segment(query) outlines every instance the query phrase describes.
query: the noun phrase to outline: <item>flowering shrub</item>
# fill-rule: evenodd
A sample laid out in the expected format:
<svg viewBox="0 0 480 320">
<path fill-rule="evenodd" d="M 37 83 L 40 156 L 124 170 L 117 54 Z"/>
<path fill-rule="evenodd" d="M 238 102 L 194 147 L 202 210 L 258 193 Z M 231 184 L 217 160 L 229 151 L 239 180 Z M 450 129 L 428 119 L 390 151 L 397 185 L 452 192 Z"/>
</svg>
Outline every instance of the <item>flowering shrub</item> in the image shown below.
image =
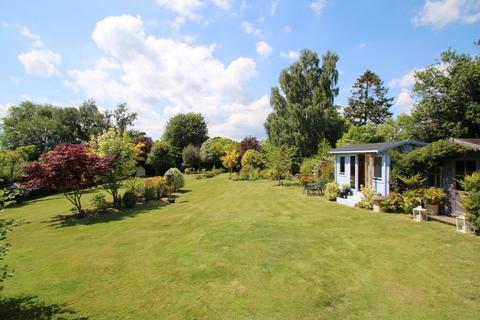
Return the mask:
<svg viewBox="0 0 480 320">
<path fill-rule="evenodd" d="M 164 178 L 158 176 L 150 178 L 144 181 L 145 189 L 150 189 L 153 191 L 149 191 L 149 196 L 150 194 L 155 197 L 157 198 L 155 199 L 161 199 L 162 195 L 166 193 L 166 183 L 164 179 Z"/>
<path fill-rule="evenodd" d="M 401 212 L 403 207 L 403 202 L 402 195 L 398 193 L 394 192 L 390 192 L 386 199 L 382 202 L 382 207 L 385 212 L 389 212 L 393 213 L 397 212 Z"/>
<path fill-rule="evenodd" d="M 411 213 L 413 208 L 417 207 L 417 206 L 421 205 L 421 193 L 422 193 L 420 189 L 410 189 L 412 190 L 407 190 L 402 193 L 403 206 L 403 210 L 408 213 Z"/>
<path fill-rule="evenodd" d="M 425 189 L 423 192 L 423 198 L 427 203 L 436 204 L 437 204 L 446 199 L 446 195 L 443 191 L 443 190 L 439 188 L 431 187 L 432 188 Z"/>
<path fill-rule="evenodd" d="M 314 182 L 314 178 L 312 174 L 305 173 L 301 173 L 298 177 L 300 184 L 305 185 L 303 184 Z"/>
<path fill-rule="evenodd" d="M 375 196 L 375 191 L 370 187 L 366 187 L 362 186 L 361 191 L 363 195 L 363 197 L 361 201 L 358 204 L 359 207 L 367 209 L 373 209 L 374 203 L 373 197 Z"/>
</svg>

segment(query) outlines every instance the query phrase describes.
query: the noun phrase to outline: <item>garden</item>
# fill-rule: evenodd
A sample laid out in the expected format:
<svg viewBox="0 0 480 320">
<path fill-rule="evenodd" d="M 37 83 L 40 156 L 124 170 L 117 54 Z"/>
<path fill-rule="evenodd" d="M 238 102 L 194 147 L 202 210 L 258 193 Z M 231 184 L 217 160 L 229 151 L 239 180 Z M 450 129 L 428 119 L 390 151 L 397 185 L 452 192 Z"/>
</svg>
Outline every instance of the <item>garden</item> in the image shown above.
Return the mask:
<svg viewBox="0 0 480 320">
<path fill-rule="evenodd" d="M 478 136 L 478 98 L 465 89 L 478 84 L 476 73 L 464 70 L 478 70 L 478 58 L 446 51 L 441 62 L 457 67 L 438 75 L 434 66 L 416 72 L 414 90 L 420 99 L 411 115 L 400 115 L 394 120 L 389 110 L 392 100 L 379 76 L 368 70 L 358 78 L 343 114 L 333 102 L 338 93 L 337 54 L 327 51 L 320 60 L 316 52 L 303 50 L 298 60 L 280 73 L 279 86 L 271 88 L 271 112 L 265 120 L 266 140 L 249 135 L 239 141 L 226 137 L 210 137 L 204 115 L 195 113 L 177 114 L 168 120 L 162 135 L 156 140 L 133 127 L 137 116 L 124 103 L 104 112 L 90 99 L 75 108 L 25 102 L 10 107 L 0 126 L 0 314 L 2 319 L 322 319 L 376 319 L 380 318 L 477 319 L 480 312 L 480 295 L 475 278 L 480 260 L 480 241 L 475 234 L 458 234 L 442 223 L 415 224 L 410 218 L 413 209 L 423 204 L 431 215 L 441 210 L 447 199 L 443 189 L 429 186 L 428 176 L 446 156 L 469 151 L 448 142 L 450 137 Z M 352 195 L 351 185 L 334 183 L 334 162 L 330 149 L 350 143 L 392 142 L 401 139 L 419 139 L 430 143 L 426 146 L 401 155 L 393 152 L 392 192 L 384 199 L 369 188 L 362 188 L 363 197 L 357 208 L 343 207 L 333 201 Z M 463 201 L 467 222 L 480 231 L 480 172 L 469 172 L 455 181 L 464 188 Z M 430 93 L 449 87 L 444 103 L 440 105 Z M 429 128 L 440 112 L 445 129 Z M 448 117 L 450 111 L 462 108 L 470 117 Z M 429 119 L 421 127 L 417 119 Z M 446 105 L 445 111 L 431 106 Z"/>
</svg>

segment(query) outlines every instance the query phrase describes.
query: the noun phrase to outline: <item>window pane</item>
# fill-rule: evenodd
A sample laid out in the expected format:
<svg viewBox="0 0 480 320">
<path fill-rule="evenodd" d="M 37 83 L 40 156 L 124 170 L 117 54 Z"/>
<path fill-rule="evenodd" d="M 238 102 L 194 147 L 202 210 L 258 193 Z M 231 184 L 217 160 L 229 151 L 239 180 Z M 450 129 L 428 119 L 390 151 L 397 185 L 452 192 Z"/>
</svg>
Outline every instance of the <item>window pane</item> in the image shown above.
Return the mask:
<svg viewBox="0 0 480 320">
<path fill-rule="evenodd" d="M 469 175 L 476 171 L 476 161 L 474 160 L 467 160 L 469 161 L 465 161 L 465 170 L 467 175 Z"/>
<path fill-rule="evenodd" d="M 350 185 L 353 187 L 355 187 L 355 182 L 356 164 L 356 158 L 355 156 L 351 156 L 350 159 Z"/>
<path fill-rule="evenodd" d="M 464 162 L 463 160 L 459 160 L 455 162 L 455 171 L 456 175 L 463 175 L 465 173 Z"/>
<path fill-rule="evenodd" d="M 382 157 L 374 157 L 374 178 L 382 178 Z"/>
<path fill-rule="evenodd" d="M 341 157 L 340 158 L 340 173 L 345 173 L 345 157 L 343 156 Z"/>
</svg>

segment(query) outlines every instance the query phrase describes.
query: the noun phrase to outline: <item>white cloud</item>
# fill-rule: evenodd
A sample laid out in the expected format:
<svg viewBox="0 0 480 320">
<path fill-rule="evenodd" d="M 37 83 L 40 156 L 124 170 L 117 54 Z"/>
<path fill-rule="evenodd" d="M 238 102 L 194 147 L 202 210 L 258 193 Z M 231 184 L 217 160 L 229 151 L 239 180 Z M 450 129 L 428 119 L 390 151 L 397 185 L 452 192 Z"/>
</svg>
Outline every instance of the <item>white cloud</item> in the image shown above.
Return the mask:
<svg viewBox="0 0 480 320">
<path fill-rule="evenodd" d="M 17 84 L 21 81 L 20 80 L 19 78 L 12 75 L 13 76 L 10 76 L 8 77 L 10 81 L 11 81 L 16 84 Z"/>
<path fill-rule="evenodd" d="M 254 27 L 250 22 L 244 21 L 240 24 L 241 29 L 247 34 L 252 34 L 256 36 L 260 36 L 262 35 L 262 31 L 259 29 Z"/>
<path fill-rule="evenodd" d="M 322 13 L 323 9 L 325 6 L 327 2 L 326 0 L 314 0 L 310 5 L 311 9 L 314 11 L 315 15 L 319 15 Z"/>
<path fill-rule="evenodd" d="M 285 31 L 283 32 L 290 33 L 293 31 L 293 30 L 291 26 L 287 25 L 285 26 L 284 26 L 283 30 Z"/>
<path fill-rule="evenodd" d="M 39 35 L 34 34 L 25 26 L 19 26 L 20 28 L 20 33 L 24 36 L 28 38 L 33 40 L 36 47 L 40 47 L 44 45 L 43 44 Z"/>
<path fill-rule="evenodd" d="M 230 0 L 213 0 L 213 2 L 218 8 L 226 10 L 230 9 L 231 5 Z"/>
<path fill-rule="evenodd" d="M 271 15 L 274 16 L 276 12 L 279 2 L 278 0 L 272 0 L 271 3 Z"/>
<path fill-rule="evenodd" d="M 451 23 L 459 22 L 467 24 L 472 24 L 480 20 L 480 0 L 426 0 L 424 5 L 412 19 L 413 23 L 418 26 L 431 26 L 437 29 L 441 29 Z"/>
<path fill-rule="evenodd" d="M 360 49 L 363 49 L 367 47 L 367 44 L 365 43 L 361 43 L 359 46 Z"/>
<path fill-rule="evenodd" d="M 9 107 L 13 105 L 12 103 L 8 103 L 4 104 L 0 104 L 0 119 L 2 119 L 7 114 Z"/>
<path fill-rule="evenodd" d="M 298 59 L 300 55 L 299 52 L 291 50 L 287 53 L 283 52 L 280 53 L 281 57 L 286 58 L 293 60 L 297 60 Z"/>
<path fill-rule="evenodd" d="M 256 75 L 256 64 L 251 58 L 239 57 L 225 65 L 214 56 L 215 45 L 192 45 L 187 43 L 145 34 L 141 18 L 129 15 L 104 18 L 97 23 L 92 35 L 97 46 L 105 51 L 106 60 L 99 60 L 95 65 L 83 70 L 69 70 L 70 80 L 65 82 L 71 89 L 84 91 L 89 97 L 111 104 L 127 102 L 131 108 L 139 114 L 137 127 L 158 138 L 164 127 L 165 122 L 170 116 L 180 112 L 200 112 L 206 117 L 211 136 L 221 135 L 239 139 L 257 129 L 257 134 L 263 133 L 263 123 L 270 108 L 266 97 L 256 100 L 248 84 L 251 78 Z"/>
<path fill-rule="evenodd" d="M 61 74 L 55 66 L 61 63 L 61 56 L 47 49 L 42 48 L 40 49 L 33 49 L 28 52 L 19 54 L 18 57 L 19 61 L 23 64 L 25 69 L 28 74 L 32 74 L 47 78 L 55 75 L 60 76 Z"/>
<path fill-rule="evenodd" d="M 403 88 L 395 100 L 395 104 L 398 108 L 401 113 L 410 113 L 414 104 L 414 101 L 411 95 L 411 91 L 405 88 Z"/>
<path fill-rule="evenodd" d="M 409 87 L 413 86 L 415 83 L 415 72 L 423 70 L 421 69 L 417 68 L 410 71 L 404 75 L 400 78 L 391 80 L 388 84 L 390 88 L 401 87 L 399 88 Z"/>
<path fill-rule="evenodd" d="M 269 56 L 272 52 L 273 50 L 271 46 L 266 42 L 265 41 L 261 41 L 256 44 L 256 51 L 260 56 L 265 57 Z"/>
<path fill-rule="evenodd" d="M 158 3 L 165 8 L 178 14 L 183 17 L 191 18 L 192 19 L 196 19 L 200 17 L 195 11 L 203 4 L 200 0 L 157 0 Z"/>
<path fill-rule="evenodd" d="M 61 75 L 56 66 L 61 63 L 61 56 L 58 54 L 47 49 L 42 41 L 40 36 L 31 32 L 27 26 L 16 24 L 11 24 L 3 22 L 3 27 L 8 28 L 16 28 L 21 35 L 33 41 L 32 43 L 33 47 L 30 51 L 21 53 L 17 55 L 19 62 L 22 63 L 27 73 L 37 75 L 46 78 L 56 75 L 61 77 Z M 10 75 L 9 79 L 15 83 L 19 83 L 20 79 Z"/>
<path fill-rule="evenodd" d="M 174 12 L 179 15 L 174 19 L 173 26 L 178 28 L 181 25 L 186 22 L 187 19 L 199 21 L 202 20 L 202 16 L 198 12 L 199 9 L 206 4 L 206 1 L 200 0 L 157 0 L 157 3 L 161 6 L 170 11 Z M 223 10 L 228 10 L 231 8 L 231 4 L 232 0 L 210 0 L 211 3 L 216 7 Z"/>
</svg>

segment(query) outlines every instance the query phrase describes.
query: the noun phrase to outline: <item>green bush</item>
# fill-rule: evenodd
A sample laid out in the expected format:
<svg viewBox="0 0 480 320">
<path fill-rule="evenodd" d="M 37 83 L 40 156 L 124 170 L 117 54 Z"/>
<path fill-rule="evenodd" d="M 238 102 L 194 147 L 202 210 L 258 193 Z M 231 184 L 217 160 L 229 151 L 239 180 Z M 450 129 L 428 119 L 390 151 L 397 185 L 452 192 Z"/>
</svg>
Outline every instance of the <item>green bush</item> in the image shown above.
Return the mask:
<svg viewBox="0 0 480 320">
<path fill-rule="evenodd" d="M 152 200 L 155 199 L 156 195 L 156 190 L 154 188 L 150 188 L 146 187 L 145 189 L 144 187 L 144 198 L 147 203 Z"/>
<path fill-rule="evenodd" d="M 135 193 L 136 195 L 138 200 L 144 198 L 145 188 L 143 179 L 133 178 L 128 180 L 124 183 L 126 190 L 126 191 L 130 191 Z"/>
<path fill-rule="evenodd" d="M 329 201 L 335 201 L 339 192 L 339 187 L 337 183 L 333 182 L 329 182 L 328 184 L 327 182 L 325 193 L 326 196 Z"/>
<path fill-rule="evenodd" d="M 439 188 L 432 187 L 427 189 L 423 190 L 422 195 L 423 193 L 423 199 L 428 203 L 433 204 L 437 204 L 446 199 L 446 195 L 443 191 L 443 190 Z"/>
<path fill-rule="evenodd" d="M 373 209 L 374 203 L 373 197 L 375 196 L 375 192 L 372 187 L 366 187 L 362 186 L 361 191 L 361 192 L 363 195 L 362 200 L 356 205 L 359 207 L 367 209 Z"/>
<path fill-rule="evenodd" d="M 382 201 L 382 205 L 383 211 L 393 213 L 402 212 L 403 210 L 403 199 L 401 194 L 394 192 L 390 192 L 386 199 Z"/>
<path fill-rule="evenodd" d="M 137 197 L 135 193 L 135 192 L 130 191 L 126 191 L 123 196 L 122 200 L 125 207 L 130 209 L 135 207 L 137 202 Z"/>
<path fill-rule="evenodd" d="M 480 229 L 480 172 L 474 172 L 474 173 L 466 177 L 460 182 L 463 187 L 467 192 L 467 194 L 462 196 L 463 200 L 463 206 L 465 210 L 467 220 L 478 230 Z"/>
<path fill-rule="evenodd" d="M 413 208 L 417 207 L 417 206 L 421 205 L 421 193 L 422 193 L 420 189 L 410 189 L 412 190 L 407 190 L 402 193 L 403 206 L 403 210 L 407 213 L 411 213 Z"/>
<path fill-rule="evenodd" d="M 106 199 L 105 194 L 101 193 L 99 193 L 92 198 L 90 202 L 91 206 L 95 208 L 96 210 L 104 213 L 109 206 L 109 204 Z"/>
<path fill-rule="evenodd" d="M 170 168 L 170 169 L 166 171 L 172 173 L 174 177 L 173 180 L 173 187 L 175 191 L 179 190 L 185 186 L 185 181 L 183 175 L 178 168 Z M 165 176 L 165 181 L 167 181 L 167 179 Z"/>
<path fill-rule="evenodd" d="M 305 158 L 302 163 L 300 167 L 300 173 L 303 174 L 308 174 L 313 175 L 317 173 L 319 164 L 319 160 L 315 158 Z"/>
</svg>

